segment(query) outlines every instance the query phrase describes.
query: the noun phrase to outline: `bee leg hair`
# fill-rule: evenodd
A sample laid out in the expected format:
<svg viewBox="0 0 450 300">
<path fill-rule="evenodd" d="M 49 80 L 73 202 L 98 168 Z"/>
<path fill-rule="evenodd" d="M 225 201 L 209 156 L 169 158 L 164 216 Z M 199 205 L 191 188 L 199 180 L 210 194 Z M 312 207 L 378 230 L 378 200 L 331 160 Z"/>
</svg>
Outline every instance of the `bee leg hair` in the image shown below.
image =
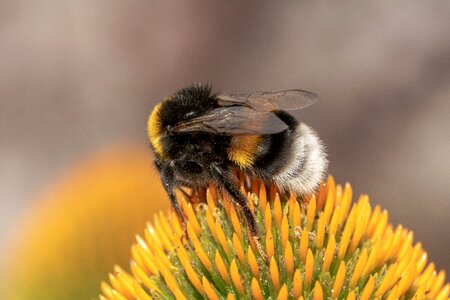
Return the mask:
<svg viewBox="0 0 450 300">
<path fill-rule="evenodd" d="M 259 241 L 260 236 L 258 226 L 255 218 L 253 214 L 246 198 L 233 183 L 232 178 L 232 173 L 228 172 L 224 173 L 219 167 L 215 166 L 213 168 L 213 175 L 218 184 L 230 195 L 233 202 L 241 207 L 244 214 L 252 237 L 257 247 L 259 254 L 264 258 L 268 257 L 267 256 L 264 251 L 263 247 Z"/>
<path fill-rule="evenodd" d="M 175 178 L 174 174 L 170 168 L 160 168 L 160 172 L 163 185 L 169 197 L 171 204 L 171 205 L 181 222 L 184 233 L 184 236 L 187 236 L 187 230 L 185 217 L 182 212 L 180 208 L 179 204 L 176 198 L 175 192 L 175 188 L 179 186 L 179 184 Z"/>
</svg>

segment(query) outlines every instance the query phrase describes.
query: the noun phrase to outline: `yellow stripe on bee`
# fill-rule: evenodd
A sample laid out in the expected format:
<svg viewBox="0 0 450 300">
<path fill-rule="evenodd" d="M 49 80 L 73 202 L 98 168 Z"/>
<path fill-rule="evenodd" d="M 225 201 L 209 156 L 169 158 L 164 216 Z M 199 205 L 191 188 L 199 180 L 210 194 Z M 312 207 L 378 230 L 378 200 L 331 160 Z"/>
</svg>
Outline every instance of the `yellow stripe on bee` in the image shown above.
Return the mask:
<svg viewBox="0 0 450 300">
<path fill-rule="evenodd" d="M 147 127 L 148 133 L 148 137 L 155 151 L 158 155 L 162 157 L 163 155 L 163 149 L 162 145 L 160 141 L 160 137 L 163 131 L 161 120 L 160 113 L 159 114 L 161 108 L 162 102 L 158 104 L 157 104 L 151 113 L 149 117 Z"/>
<path fill-rule="evenodd" d="M 261 136 L 257 135 L 240 135 L 234 136 L 231 140 L 231 144 L 228 150 L 228 158 L 232 161 L 236 163 L 240 168 L 244 168 L 249 167 L 253 164 L 256 154 L 257 148 L 261 140 Z"/>
</svg>

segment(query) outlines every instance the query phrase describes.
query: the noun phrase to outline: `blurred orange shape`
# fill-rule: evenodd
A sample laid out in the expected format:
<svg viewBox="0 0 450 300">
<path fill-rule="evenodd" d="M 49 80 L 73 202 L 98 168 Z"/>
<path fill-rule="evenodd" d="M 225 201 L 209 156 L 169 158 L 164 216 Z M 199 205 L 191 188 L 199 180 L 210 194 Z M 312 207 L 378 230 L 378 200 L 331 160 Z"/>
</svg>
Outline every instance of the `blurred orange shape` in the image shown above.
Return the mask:
<svg viewBox="0 0 450 300">
<path fill-rule="evenodd" d="M 97 296 L 100 291 L 98 282 L 104 278 L 115 264 L 129 265 L 130 246 L 135 239 L 134 234 L 142 230 L 155 212 L 168 209 L 168 202 L 156 170 L 154 169 L 149 148 L 137 145 L 127 145 L 105 150 L 80 163 L 68 171 L 40 197 L 31 206 L 19 222 L 20 228 L 16 228 L 7 255 L 5 299 L 89 299 Z"/>
</svg>

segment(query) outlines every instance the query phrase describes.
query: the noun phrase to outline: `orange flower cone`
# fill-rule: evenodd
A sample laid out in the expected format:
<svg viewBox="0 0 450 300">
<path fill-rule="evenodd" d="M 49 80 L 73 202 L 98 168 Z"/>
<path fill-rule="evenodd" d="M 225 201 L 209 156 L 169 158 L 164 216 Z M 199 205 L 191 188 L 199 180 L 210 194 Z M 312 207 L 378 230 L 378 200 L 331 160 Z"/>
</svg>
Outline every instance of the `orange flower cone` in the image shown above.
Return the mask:
<svg viewBox="0 0 450 300">
<path fill-rule="evenodd" d="M 132 247 L 131 273 L 126 272 L 117 265 L 109 277 L 109 283 L 103 282 L 101 299 L 342 299 L 429 299 L 448 300 L 450 287 L 445 280 L 445 273 L 436 271 L 433 263 L 427 264 L 427 255 L 420 243 L 413 244 L 413 233 L 400 225 L 395 227 L 388 222 L 388 213 L 377 206 L 372 209 L 367 195 L 362 195 L 356 202 L 352 203 L 352 190 L 349 184 L 342 186 L 336 184 L 331 176 L 318 193 L 307 200 L 277 193 L 275 187 L 254 181 L 247 185 L 241 180 L 241 190 L 245 193 L 257 219 L 262 234 L 259 248 L 250 237 L 243 216 L 230 202 L 213 188 L 207 191 L 206 203 L 192 205 L 183 198 L 179 198 L 187 219 L 187 237 L 183 237 L 182 227 L 174 214 L 157 213 L 152 224 L 148 224 L 143 234 Z"/>
</svg>

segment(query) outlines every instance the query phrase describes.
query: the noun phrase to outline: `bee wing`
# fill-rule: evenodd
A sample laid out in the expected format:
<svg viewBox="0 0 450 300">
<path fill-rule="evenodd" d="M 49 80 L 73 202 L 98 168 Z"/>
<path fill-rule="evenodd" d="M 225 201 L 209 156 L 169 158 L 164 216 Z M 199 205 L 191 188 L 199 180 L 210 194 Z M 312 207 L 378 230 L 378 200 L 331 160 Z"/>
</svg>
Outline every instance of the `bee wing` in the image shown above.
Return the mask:
<svg viewBox="0 0 450 300">
<path fill-rule="evenodd" d="M 221 135 L 232 135 L 241 134 L 245 135 L 256 134 L 273 134 L 281 132 L 287 129 L 289 127 L 284 122 L 271 112 L 257 111 L 251 108 L 243 106 L 230 106 L 226 107 L 220 107 L 198 117 L 181 122 L 176 125 L 175 132 L 182 133 L 203 132 Z"/>
<path fill-rule="evenodd" d="M 272 92 L 259 92 L 236 94 L 232 94 L 229 96 L 217 96 L 220 105 L 226 106 L 233 105 L 244 105 L 259 111 L 272 111 L 280 109 L 283 110 L 295 110 L 305 108 L 317 102 L 318 96 L 314 93 L 298 89 L 289 90 Z"/>
</svg>

